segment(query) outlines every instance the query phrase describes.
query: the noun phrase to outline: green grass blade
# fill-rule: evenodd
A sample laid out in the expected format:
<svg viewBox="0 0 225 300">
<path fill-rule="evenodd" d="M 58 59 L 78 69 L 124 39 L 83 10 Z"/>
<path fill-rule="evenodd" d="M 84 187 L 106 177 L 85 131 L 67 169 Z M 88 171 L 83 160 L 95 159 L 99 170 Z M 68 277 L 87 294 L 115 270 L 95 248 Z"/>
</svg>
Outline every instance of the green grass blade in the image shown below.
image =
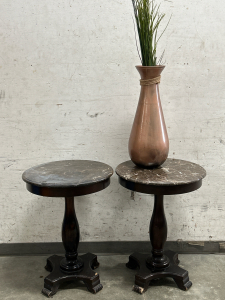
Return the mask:
<svg viewBox="0 0 225 300">
<path fill-rule="evenodd" d="M 164 33 L 170 21 L 171 16 L 166 26 L 159 37 L 157 38 L 158 29 L 162 20 L 166 15 L 159 12 L 160 5 L 155 4 L 155 0 L 132 0 L 133 7 L 139 41 L 141 56 L 140 56 L 138 47 L 137 46 L 139 56 L 143 66 L 152 66 L 156 65 L 157 61 L 156 50 L 158 42 L 161 37 Z M 137 45 L 136 32 L 135 32 L 136 45 Z M 159 63 L 162 62 L 160 58 Z"/>
</svg>

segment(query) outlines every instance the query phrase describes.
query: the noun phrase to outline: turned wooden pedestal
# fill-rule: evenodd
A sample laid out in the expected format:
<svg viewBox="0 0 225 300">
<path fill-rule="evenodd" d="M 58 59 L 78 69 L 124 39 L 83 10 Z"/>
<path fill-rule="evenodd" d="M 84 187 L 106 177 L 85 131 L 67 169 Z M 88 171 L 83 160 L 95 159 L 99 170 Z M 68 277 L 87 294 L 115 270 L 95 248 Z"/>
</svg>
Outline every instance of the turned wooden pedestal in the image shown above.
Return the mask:
<svg viewBox="0 0 225 300">
<path fill-rule="evenodd" d="M 167 237 L 167 224 L 164 212 L 163 199 L 163 195 L 183 194 L 194 191 L 201 187 L 202 183 L 202 179 L 206 176 L 206 172 L 201 166 L 187 161 L 172 159 L 167 159 L 163 165 L 154 169 L 144 169 L 136 166 L 130 160 L 121 164 L 116 168 L 116 172 L 119 177 L 119 183 L 124 187 L 133 191 L 149 194 L 154 194 L 154 207 L 150 223 L 149 231 L 152 248 L 152 254 L 147 254 L 135 253 L 129 256 L 129 262 L 125 265 L 131 269 L 140 269 L 135 277 L 135 283 L 133 290 L 141 294 L 146 291 L 151 281 L 152 280 L 164 277 L 172 277 L 180 289 L 184 290 L 188 290 L 192 284 L 189 280 L 188 272 L 178 266 L 179 262 L 177 253 L 163 250 Z"/>
<path fill-rule="evenodd" d="M 80 280 L 84 282 L 90 292 L 96 293 L 102 289 L 100 281 L 99 275 L 95 270 L 99 265 L 96 255 L 88 253 L 79 257 L 77 252 L 80 236 L 79 225 L 76 217 L 74 205 L 74 196 L 86 195 L 97 192 L 106 188 L 110 183 L 110 178 L 113 173 L 112 167 L 99 162 L 91 161 L 73 160 L 75 161 L 60 161 L 48 163 L 31 168 L 24 172 L 22 178 L 26 182 L 28 190 L 33 194 L 50 197 L 65 197 L 65 212 L 62 227 L 62 239 L 65 250 L 65 257 L 54 255 L 48 258 L 46 268 L 50 273 L 44 280 L 44 286 L 42 293 L 49 297 L 53 296 L 57 291 L 62 282 L 74 280 Z"/>
</svg>

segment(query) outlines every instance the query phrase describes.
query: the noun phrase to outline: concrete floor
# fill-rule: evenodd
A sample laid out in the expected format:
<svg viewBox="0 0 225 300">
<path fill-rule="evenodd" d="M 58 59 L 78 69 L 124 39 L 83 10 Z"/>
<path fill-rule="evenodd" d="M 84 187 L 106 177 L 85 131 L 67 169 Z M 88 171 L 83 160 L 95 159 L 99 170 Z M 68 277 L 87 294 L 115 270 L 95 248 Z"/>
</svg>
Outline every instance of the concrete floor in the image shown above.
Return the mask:
<svg viewBox="0 0 225 300">
<path fill-rule="evenodd" d="M 149 299 L 156 300 L 168 299 L 172 300 L 199 300 L 225 300 L 225 255 L 194 255 L 178 255 L 181 262 L 180 266 L 188 270 L 190 279 L 194 283 L 189 291 L 185 292 L 178 289 L 172 279 L 162 279 L 156 283 L 153 283 L 143 295 L 138 294 L 132 291 L 134 280 L 135 271 L 127 269 L 125 265 L 128 255 L 97 256 L 101 265 L 98 270 L 103 288 L 100 292 L 95 295 L 91 294 L 81 282 L 69 283 L 63 285 L 53 299 L 68 300 L 72 299 L 93 300 L 117 299 L 130 300 L 141 299 L 145 300 Z M 48 299 L 41 293 L 44 277 L 50 274 L 44 269 L 46 258 L 45 256 L 24 256 L 22 257 L 0 257 L 0 299 L 13 300 L 31 300 Z"/>
</svg>

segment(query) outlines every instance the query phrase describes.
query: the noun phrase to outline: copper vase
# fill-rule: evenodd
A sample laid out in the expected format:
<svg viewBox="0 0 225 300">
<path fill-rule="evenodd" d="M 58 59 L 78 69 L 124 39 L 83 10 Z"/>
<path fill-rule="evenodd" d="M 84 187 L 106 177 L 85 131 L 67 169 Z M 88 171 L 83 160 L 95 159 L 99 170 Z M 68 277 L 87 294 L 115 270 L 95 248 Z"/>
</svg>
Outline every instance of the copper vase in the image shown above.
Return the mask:
<svg viewBox="0 0 225 300">
<path fill-rule="evenodd" d="M 136 165 L 147 168 L 160 166 L 168 157 L 169 146 L 169 142 L 165 123 L 160 100 L 158 83 L 154 83 L 149 85 L 142 85 L 141 88 L 139 101 L 129 140 L 129 154 L 131 159 Z M 135 66 L 140 74 L 142 80 L 146 80 L 147 81 L 159 77 L 165 66 Z"/>
</svg>

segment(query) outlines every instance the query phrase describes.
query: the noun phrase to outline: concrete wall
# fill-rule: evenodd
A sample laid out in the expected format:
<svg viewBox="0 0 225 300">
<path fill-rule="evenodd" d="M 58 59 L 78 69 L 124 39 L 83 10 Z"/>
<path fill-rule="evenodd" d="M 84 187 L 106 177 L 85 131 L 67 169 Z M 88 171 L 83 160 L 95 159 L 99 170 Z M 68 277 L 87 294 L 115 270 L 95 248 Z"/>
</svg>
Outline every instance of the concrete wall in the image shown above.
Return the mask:
<svg viewBox="0 0 225 300">
<path fill-rule="evenodd" d="M 120 163 L 129 159 L 127 145 L 140 91 L 139 76 L 134 66 L 140 63 L 136 49 L 132 17 L 132 6 L 130 0 L 95 1 L 81 0 L 55 1 L 2 0 L 0 12 L 0 132 L 1 136 L 0 167 L 0 242 L 5 243 L 28 242 L 53 242 L 61 240 L 60 232 L 64 209 L 63 199 L 38 197 L 29 193 L 21 179 L 22 172 L 29 167 L 46 162 L 64 159 L 85 159 L 98 160 L 109 164 L 114 168 Z M 172 19 L 159 45 L 159 56 L 165 48 L 165 68 L 160 86 L 161 99 L 170 140 L 170 157 L 188 160 L 202 165 L 208 173 L 200 190 L 186 195 L 165 197 L 165 207 L 168 224 L 168 240 L 225 240 L 225 193 L 224 174 L 225 143 L 224 128 L 225 108 L 224 95 L 225 89 L 224 80 L 225 28 L 224 24 L 225 2 L 220 0 L 215 5 L 206 0 L 196 1 L 161 1 L 161 10 L 167 14 L 164 25 L 172 14 Z M 120 186 L 114 173 L 111 185 L 106 190 L 89 196 L 79 197 L 76 201 L 76 208 L 83 241 L 149 240 L 148 231 L 154 197 L 135 193 L 133 200 L 130 192 Z"/>
</svg>

